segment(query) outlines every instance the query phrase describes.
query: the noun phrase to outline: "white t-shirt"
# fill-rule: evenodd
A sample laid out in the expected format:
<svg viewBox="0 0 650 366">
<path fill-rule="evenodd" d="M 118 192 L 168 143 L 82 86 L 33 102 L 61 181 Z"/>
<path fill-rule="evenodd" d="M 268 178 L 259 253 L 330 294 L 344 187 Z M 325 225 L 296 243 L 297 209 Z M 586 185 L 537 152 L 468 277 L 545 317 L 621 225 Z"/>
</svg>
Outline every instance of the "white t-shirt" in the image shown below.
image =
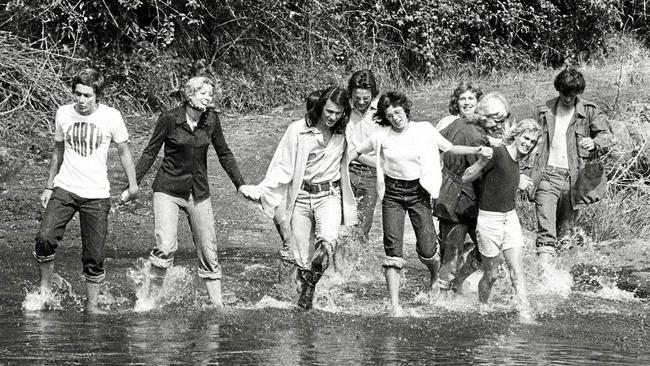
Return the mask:
<svg viewBox="0 0 650 366">
<path fill-rule="evenodd" d="M 59 142 L 64 141 L 64 149 L 63 162 L 58 173 L 54 179 L 54 186 L 59 187 L 85 198 L 110 198 L 110 186 L 107 175 L 107 167 L 106 162 L 110 142 L 121 143 L 128 141 L 128 133 L 120 112 L 113 108 L 100 104 L 95 112 L 87 116 L 81 115 L 74 110 L 74 103 L 60 107 L 57 111 L 55 122 L 55 141 Z"/>
<path fill-rule="evenodd" d="M 420 157 L 421 151 L 413 147 L 417 145 L 418 140 L 418 136 L 412 133 L 417 129 L 409 127 L 407 130 L 402 132 L 397 132 L 391 129 L 382 143 L 381 157 L 382 165 L 385 174 L 394 179 L 409 180 L 419 179 L 421 174 Z"/>
<path fill-rule="evenodd" d="M 566 132 L 575 112 L 573 110 L 565 116 L 555 116 L 555 125 L 553 139 L 552 139 L 549 151 L 549 156 L 547 164 L 556 167 L 569 169 L 567 153 L 567 141 Z"/>
</svg>

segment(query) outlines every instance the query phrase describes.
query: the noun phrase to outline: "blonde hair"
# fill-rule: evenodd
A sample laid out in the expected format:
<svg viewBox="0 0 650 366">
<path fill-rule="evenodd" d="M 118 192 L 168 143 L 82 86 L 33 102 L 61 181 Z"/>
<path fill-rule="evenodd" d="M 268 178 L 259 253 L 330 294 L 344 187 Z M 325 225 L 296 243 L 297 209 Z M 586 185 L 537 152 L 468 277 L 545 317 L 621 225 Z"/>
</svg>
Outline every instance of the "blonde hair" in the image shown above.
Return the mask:
<svg viewBox="0 0 650 366">
<path fill-rule="evenodd" d="M 206 84 L 212 86 L 214 89 L 215 83 L 213 79 L 205 76 L 196 76 L 198 77 L 193 77 L 187 81 L 184 89 L 185 97 L 188 98 L 192 96 Z"/>
<path fill-rule="evenodd" d="M 505 144 L 509 144 L 515 141 L 515 139 L 524 133 L 529 132 L 536 134 L 538 138 L 543 132 L 541 126 L 537 122 L 537 121 L 531 118 L 527 118 L 520 121 L 513 126 L 504 126 L 504 131 L 503 140 Z"/>
<path fill-rule="evenodd" d="M 505 120 L 510 116 L 511 112 L 510 104 L 505 96 L 498 92 L 491 92 L 484 95 L 477 104 L 474 113 L 483 117 L 490 117 L 499 120 Z"/>
</svg>

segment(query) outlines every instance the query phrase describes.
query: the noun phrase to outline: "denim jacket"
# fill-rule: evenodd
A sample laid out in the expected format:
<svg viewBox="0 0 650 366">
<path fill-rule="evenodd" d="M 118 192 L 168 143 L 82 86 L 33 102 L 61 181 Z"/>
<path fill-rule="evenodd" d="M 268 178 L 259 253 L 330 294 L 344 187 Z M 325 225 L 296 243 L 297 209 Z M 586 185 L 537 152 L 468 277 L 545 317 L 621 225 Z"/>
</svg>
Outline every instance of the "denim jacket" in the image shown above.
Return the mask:
<svg viewBox="0 0 650 366">
<path fill-rule="evenodd" d="M 601 113 L 596 105 L 592 102 L 577 98 L 575 106 L 575 111 L 566 132 L 566 141 L 570 180 L 572 207 L 577 210 L 603 197 L 582 197 L 575 188 L 576 180 L 589 158 L 599 157 L 615 143 L 611 129 L 605 115 Z M 543 175 L 549 156 L 550 145 L 553 138 L 558 98 L 556 97 L 536 107 L 535 116 L 543 131 L 537 145 L 536 150 L 524 163 L 524 173 L 531 177 L 534 185 L 532 189 L 527 192 L 530 200 L 534 200 L 535 194 Z M 591 137 L 596 145 L 596 149 L 591 151 L 581 148 L 577 142 L 584 137 Z M 606 184 L 606 180 L 601 177 L 600 184 Z"/>
</svg>

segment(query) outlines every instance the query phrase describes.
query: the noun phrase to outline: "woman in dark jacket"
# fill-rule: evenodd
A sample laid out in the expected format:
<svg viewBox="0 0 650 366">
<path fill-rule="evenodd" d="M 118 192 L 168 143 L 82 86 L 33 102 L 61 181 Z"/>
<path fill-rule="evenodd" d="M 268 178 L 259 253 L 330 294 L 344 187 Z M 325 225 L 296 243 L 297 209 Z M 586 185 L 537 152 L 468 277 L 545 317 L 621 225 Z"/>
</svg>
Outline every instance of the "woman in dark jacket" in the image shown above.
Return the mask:
<svg viewBox="0 0 650 366">
<path fill-rule="evenodd" d="M 212 108 L 213 102 L 214 81 L 210 78 L 202 76 L 190 79 L 185 86 L 186 102 L 182 106 L 163 112 L 159 119 L 148 144 L 135 167 L 138 184 L 152 165 L 164 143 L 164 157 L 152 186 L 153 192 L 154 229 L 156 244 L 150 255 L 152 281 L 147 299 L 155 303 L 158 299 L 166 271 L 173 263 L 175 253 L 178 247 L 177 236 L 178 213 L 181 209 L 187 216 L 198 255 L 199 263 L 198 275 L 204 280 L 212 303 L 219 307 L 223 306 L 221 295 L 221 268 L 218 262 L 216 236 L 207 172 L 207 154 L 210 143 L 215 148 L 220 163 L 238 190 L 245 183 L 232 152 L 226 143 L 218 116 Z M 127 202 L 131 198 L 126 190 L 122 195 L 122 200 Z M 147 304 L 140 304 L 144 309 Z"/>
</svg>

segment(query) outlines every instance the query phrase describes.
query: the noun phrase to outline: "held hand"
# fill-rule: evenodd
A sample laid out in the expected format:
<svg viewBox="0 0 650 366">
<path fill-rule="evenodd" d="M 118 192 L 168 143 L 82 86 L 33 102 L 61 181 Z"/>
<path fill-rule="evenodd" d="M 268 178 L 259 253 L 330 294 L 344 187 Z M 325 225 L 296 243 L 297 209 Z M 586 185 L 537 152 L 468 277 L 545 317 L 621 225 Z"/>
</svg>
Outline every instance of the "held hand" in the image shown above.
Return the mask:
<svg viewBox="0 0 650 366">
<path fill-rule="evenodd" d="M 594 150 L 596 147 L 595 142 L 589 137 L 584 137 L 578 142 L 580 147 L 590 151 Z"/>
<path fill-rule="evenodd" d="M 489 147 L 483 146 L 482 145 L 479 149 L 478 153 L 480 154 L 480 157 L 488 160 L 492 158 L 493 154 L 493 149 Z"/>
<path fill-rule="evenodd" d="M 43 208 L 47 208 L 46 207 L 51 197 L 53 191 L 50 189 L 45 189 L 41 195 L 40 197 L 40 201 L 42 205 Z"/>
<path fill-rule="evenodd" d="M 518 188 L 522 191 L 527 191 L 533 188 L 533 182 L 531 178 L 523 174 L 520 175 L 520 180 Z"/>
<path fill-rule="evenodd" d="M 127 190 L 123 191 L 120 197 L 119 203 L 121 204 L 125 204 L 134 199 L 137 195 L 138 191 L 138 187 L 136 186 L 134 187 L 129 187 Z"/>
<path fill-rule="evenodd" d="M 260 200 L 261 195 L 261 191 L 257 186 L 251 185 L 243 185 L 239 187 L 239 191 L 245 198 L 256 202 Z"/>
</svg>

